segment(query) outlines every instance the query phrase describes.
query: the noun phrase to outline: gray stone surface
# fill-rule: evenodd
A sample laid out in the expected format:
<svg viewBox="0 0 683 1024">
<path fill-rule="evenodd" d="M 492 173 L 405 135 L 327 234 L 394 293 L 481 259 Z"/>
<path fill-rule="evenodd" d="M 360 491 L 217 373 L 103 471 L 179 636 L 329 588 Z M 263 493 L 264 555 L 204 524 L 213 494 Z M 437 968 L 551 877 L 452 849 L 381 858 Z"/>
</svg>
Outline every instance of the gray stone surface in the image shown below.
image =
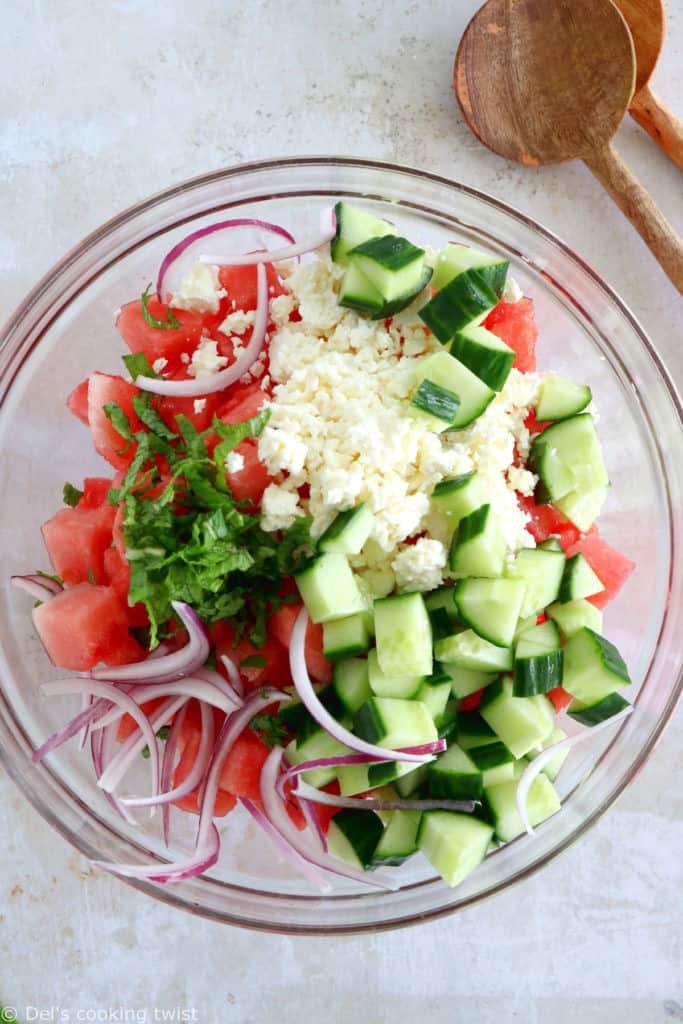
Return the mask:
<svg viewBox="0 0 683 1024">
<path fill-rule="evenodd" d="M 272 0 L 168 2 L 60 0 L 0 4 L 3 26 L 2 115 L 0 119 L 0 318 L 67 247 L 120 209 L 185 177 L 243 160 L 280 155 L 338 153 L 411 163 L 485 189 L 536 217 L 587 257 L 625 297 L 652 337 L 680 385 L 683 380 L 681 301 L 631 229 L 581 164 L 534 170 L 509 165 L 483 149 L 467 131 L 451 96 L 451 65 L 457 41 L 476 4 L 468 0 L 314 2 L 279 4 Z M 683 721 L 680 711 L 651 760 L 612 812 L 582 841 L 541 873 L 489 903 L 454 918 L 400 932 L 331 940 L 282 938 L 223 928 L 167 909 L 94 871 L 45 824 L 0 774 L 0 1004 L 16 1006 L 24 1020 L 150 1020 L 159 1019 L 250 1024 L 270 1019 L 403 1024 L 414 1020 L 463 1024 L 613 1024 L 661 1024 L 683 1020 L 681 818 L 680 774 Z M 617 148 L 679 228 L 683 225 L 682 175 L 629 120 L 618 133 Z M 669 36 L 656 79 L 657 91 L 683 114 L 683 1 L 669 0 Z"/>
</svg>

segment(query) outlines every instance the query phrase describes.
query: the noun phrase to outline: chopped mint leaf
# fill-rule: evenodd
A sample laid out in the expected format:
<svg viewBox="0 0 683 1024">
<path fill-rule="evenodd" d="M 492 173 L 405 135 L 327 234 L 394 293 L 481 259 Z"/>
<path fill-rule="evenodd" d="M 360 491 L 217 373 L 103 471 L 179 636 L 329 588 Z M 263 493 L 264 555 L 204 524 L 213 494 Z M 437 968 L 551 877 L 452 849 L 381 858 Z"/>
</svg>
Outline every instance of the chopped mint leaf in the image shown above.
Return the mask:
<svg viewBox="0 0 683 1024">
<path fill-rule="evenodd" d="M 249 728 L 258 733 L 260 738 L 267 746 L 272 748 L 277 744 L 286 743 L 289 739 L 289 732 L 277 716 L 265 714 L 258 714 L 252 718 L 249 724 Z"/>
<path fill-rule="evenodd" d="M 170 732 L 170 726 L 168 725 L 163 726 L 157 731 L 156 735 L 161 741 L 165 742 L 167 739 Z M 146 759 L 150 759 L 151 753 L 148 745 L 145 745 L 141 752 L 141 756 Z"/>
<path fill-rule="evenodd" d="M 250 655 L 239 662 L 241 668 L 252 667 L 257 667 L 262 668 L 266 666 L 266 659 L 260 655 Z"/>
<path fill-rule="evenodd" d="M 181 323 L 174 315 L 169 307 L 166 319 L 162 320 L 154 317 L 149 311 L 148 306 L 150 297 L 151 282 L 144 291 L 141 297 L 141 305 L 143 318 L 148 325 L 154 328 L 162 330 L 169 330 L 181 327 Z"/>
<path fill-rule="evenodd" d="M 75 487 L 70 482 L 65 482 L 63 489 L 63 500 L 65 504 L 71 507 L 75 507 L 83 496 L 83 492 Z"/>
<path fill-rule="evenodd" d="M 157 378 L 158 374 L 153 369 L 146 355 L 141 351 L 136 353 L 131 353 L 122 357 L 124 363 L 133 381 L 139 376 Z"/>
<path fill-rule="evenodd" d="M 157 411 L 151 404 L 152 400 L 150 394 L 144 392 L 133 397 L 132 401 L 134 409 L 138 417 L 145 426 L 154 434 L 158 437 L 168 441 L 174 440 L 177 436 L 168 426 Z"/>
<path fill-rule="evenodd" d="M 97 581 L 94 575 L 94 573 L 91 567 L 89 567 L 87 573 L 87 578 L 90 583 L 97 586 Z"/>
<path fill-rule="evenodd" d="M 117 402 L 110 402 L 103 405 L 103 410 L 114 428 L 121 437 L 130 444 L 133 438 L 131 426 L 128 416 Z"/>
</svg>

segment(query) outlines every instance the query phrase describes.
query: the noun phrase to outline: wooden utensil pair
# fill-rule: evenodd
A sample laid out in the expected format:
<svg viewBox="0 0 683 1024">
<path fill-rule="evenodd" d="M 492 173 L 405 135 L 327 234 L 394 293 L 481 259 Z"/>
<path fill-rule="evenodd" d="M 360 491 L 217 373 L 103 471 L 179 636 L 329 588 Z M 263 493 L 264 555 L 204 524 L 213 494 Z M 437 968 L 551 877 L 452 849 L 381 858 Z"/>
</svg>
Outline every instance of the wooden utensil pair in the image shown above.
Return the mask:
<svg viewBox="0 0 683 1024">
<path fill-rule="evenodd" d="M 467 26 L 456 57 L 454 73 L 455 92 L 469 127 L 484 144 L 501 156 L 529 165 L 549 164 L 581 158 L 638 231 L 678 290 L 683 293 L 683 244 L 639 181 L 632 175 L 615 150 L 611 142 L 628 108 L 678 164 L 683 164 L 683 132 L 681 124 L 651 94 L 648 83 L 663 41 L 664 18 L 660 0 L 539 0 L 488 0 Z M 638 43 L 636 47 L 620 6 L 632 22 Z M 636 52 L 641 61 L 636 74 Z"/>
</svg>

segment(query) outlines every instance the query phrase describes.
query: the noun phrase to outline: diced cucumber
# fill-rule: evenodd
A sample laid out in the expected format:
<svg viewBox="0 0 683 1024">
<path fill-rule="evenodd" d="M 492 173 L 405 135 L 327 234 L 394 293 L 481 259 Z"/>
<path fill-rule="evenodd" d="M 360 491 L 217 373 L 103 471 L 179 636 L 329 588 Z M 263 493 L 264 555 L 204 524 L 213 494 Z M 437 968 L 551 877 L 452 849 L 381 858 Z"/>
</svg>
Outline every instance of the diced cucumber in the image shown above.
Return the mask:
<svg viewBox="0 0 683 1024">
<path fill-rule="evenodd" d="M 435 657 L 442 663 L 452 663 L 459 667 L 486 673 L 496 673 L 510 671 L 513 666 L 513 653 L 511 648 L 503 648 L 492 644 L 480 637 L 470 629 L 439 641 L 435 644 Z"/>
<path fill-rule="evenodd" d="M 468 669 L 449 663 L 443 663 L 442 667 L 447 673 L 451 680 L 451 687 L 454 697 L 461 699 L 466 697 L 489 685 L 497 678 L 497 674 Z"/>
<path fill-rule="evenodd" d="M 517 808 L 517 780 L 510 780 L 484 790 L 484 807 L 493 824 L 496 836 L 504 842 L 509 842 L 522 834 L 525 830 Z M 527 816 L 533 828 L 559 811 L 561 806 L 559 798 L 551 782 L 546 775 L 541 773 L 535 778 L 530 787 L 526 806 Z"/>
<path fill-rule="evenodd" d="M 348 616 L 365 610 L 365 603 L 354 576 L 345 556 L 338 553 L 326 553 L 316 557 L 301 571 L 294 577 L 301 596 L 313 623 L 317 624 Z"/>
<path fill-rule="evenodd" d="M 582 532 L 587 532 L 600 513 L 609 493 L 609 485 L 588 491 L 575 490 L 570 492 L 556 502 L 556 507 Z"/>
<path fill-rule="evenodd" d="M 449 739 L 454 735 L 456 726 L 457 711 L 459 702 L 456 698 L 447 702 L 445 711 L 435 722 L 438 732 L 439 739 Z"/>
<path fill-rule="evenodd" d="M 409 306 L 428 285 L 432 276 L 432 271 L 430 267 L 423 266 L 421 277 L 416 278 L 415 282 L 409 290 L 390 301 L 386 301 L 380 311 L 373 313 L 372 318 L 376 320 L 382 320 L 393 316 Z"/>
<path fill-rule="evenodd" d="M 434 642 L 445 637 L 450 635 L 453 631 L 453 622 L 445 608 L 441 607 L 433 610 L 428 610 L 432 631 L 432 637 Z"/>
<path fill-rule="evenodd" d="M 459 575 L 491 578 L 501 576 L 503 572 L 506 546 L 500 523 L 490 504 L 484 504 L 460 520 L 451 545 L 449 561 L 451 571 Z"/>
<path fill-rule="evenodd" d="M 449 429 L 461 429 L 468 425 L 484 411 L 494 397 L 495 393 L 458 360 L 447 352 L 442 351 L 417 359 L 413 372 L 413 390 L 417 389 L 424 380 L 429 380 L 459 397 L 459 406 Z M 415 415 L 422 415 L 418 409 L 410 408 Z"/>
<path fill-rule="evenodd" d="M 593 704 L 631 682 L 627 668 L 618 650 L 612 643 L 589 628 L 584 627 L 568 640 L 564 649 L 564 668 L 563 687 L 583 704 Z"/>
<path fill-rule="evenodd" d="M 396 780 L 395 787 L 400 797 L 406 799 L 418 791 L 426 782 L 428 777 L 430 765 L 424 764 L 414 768 Z"/>
<path fill-rule="evenodd" d="M 454 478 L 447 478 L 437 483 L 432 493 L 432 502 L 435 508 L 444 514 L 453 526 L 457 526 L 460 520 L 483 505 L 484 494 L 480 478 L 475 470 Z"/>
<path fill-rule="evenodd" d="M 515 629 L 515 634 L 513 639 L 516 644 L 522 634 L 536 625 L 538 617 L 537 613 L 532 615 L 519 619 Z"/>
<path fill-rule="evenodd" d="M 539 485 L 536 496 L 538 501 L 551 501 L 582 530 L 588 529 L 599 509 L 605 497 L 597 498 L 603 493 L 609 482 L 592 416 L 585 412 L 549 426 L 533 440 L 529 462 L 531 467 L 539 476 Z"/>
<path fill-rule="evenodd" d="M 409 762 L 387 761 L 367 764 L 357 764 L 338 766 L 335 771 L 336 777 L 339 783 L 341 796 L 349 796 L 366 792 L 380 786 L 396 781 L 413 769 L 414 765 Z"/>
<path fill-rule="evenodd" d="M 556 603 L 549 606 L 546 610 L 546 615 L 551 619 L 556 622 L 565 638 L 569 638 L 586 626 L 596 633 L 602 633 L 603 613 L 591 603 L 585 600 L 581 599 L 562 604 Z"/>
<path fill-rule="evenodd" d="M 413 394 L 411 400 L 411 407 L 424 419 L 429 422 L 433 430 L 438 433 L 442 432 L 450 428 L 455 421 L 460 402 L 459 396 L 455 393 L 428 379 L 423 379 Z"/>
<path fill-rule="evenodd" d="M 335 740 L 323 728 L 319 728 L 304 740 L 299 737 L 286 747 L 286 754 L 289 761 L 292 765 L 297 765 L 310 760 L 348 755 L 352 752 L 349 748 Z M 335 779 L 336 771 L 334 767 L 320 767 L 302 773 L 302 779 L 309 784 L 318 788 L 326 785 Z"/>
<path fill-rule="evenodd" d="M 563 551 L 563 547 L 557 536 L 550 536 L 550 537 L 536 546 L 540 549 L 561 552 Z"/>
<path fill-rule="evenodd" d="M 375 630 L 377 653 L 380 667 L 386 675 L 400 678 L 431 675 L 433 666 L 431 624 L 421 593 L 409 593 L 375 600 L 374 607 Z"/>
<path fill-rule="evenodd" d="M 519 551 L 511 565 L 505 568 L 505 577 L 523 581 L 527 584 L 519 616 L 524 618 L 541 612 L 550 604 L 557 600 L 565 564 L 564 553 L 540 548 L 530 549 L 526 548 Z"/>
<path fill-rule="evenodd" d="M 585 726 L 594 726 L 617 714 L 630 705 L 619 693 L 611 693 L 596 701 L 582 702 L 575 699 L 569 706 L 568 715 Z"/>
<path fill-rule="evenodd" d="M 513 760 L 502 763 L 484 770 L 482 774 L 484 790 L 500 783 L 520 778 L 528 763 L 526 759 Z"/>
<path fill-rule="evenodd" d="M 391 302 L 414 290 L 423 277 L 425 251 L 401 236 L 393 235 L 386 235 L 365 240 L 346 255 L 366 276 L 382 296 L 385 302 Z"/>
<path fill-rule="evenodd" d="M 278 713 L 279 721 L 303 744 L 307 738 L 318 732 L 321 728 L 317 721 L 310 714 L 304 704 L 300 701 L 294 701 L 283 704 Z M 332 685 L 326 685 L 317 690 L 318 699 L 325 709 L 336 719 L 342 720 L 344 713 L 344 707 L 339 699 L 335 689 Z"/>
<path fill-rule="evenodd" d="M 456 584 L 454 596 L 460 619 L 486 640 L 500 647 L 508 647 L 512 644 L 519 615 L 526 588 L 525 582 L 511 579 L 492 579 L 468 578 Z"/>
<path fill-rule="evenodd" d="M 458 800 L 479 799 L 483 790 L 482 774 L 469 755 L 456 744 L 453 744 L 429 766 L 428 780 L 428 789 L 431 797 Z"/>
<path fill-rule="evenodd" d="M 354 720 L 354 730 L 360 738 L 376 745 L 391 749 L 399 749 L 427 744 L 438 740 L 437 731 L 433 720 L 427 708 L 420 701 L 391 698 L 373 697 L 361 707 Z"/>
<path fill-rule="evenodd" d="M 383 672 L 379 664 L 377 651 L 373 649 L 369 653 L 367 662 L 369 685 L 373 694 L 380 697 L 389 697 L 407 699 L 415 697 L 423 682 L 424 676 L 409 676 L 405 677 L 391 676 Z"/>
<path fill-rule="evenodd" d="M 431 811 L 423 813 L 418 836 L 418 846 L 435 869 L 450 887 L 456 886 L 480 864 L 486 855 L 494 830 L 482 821 L 469 815 L 443 811 Z"/>
<path fill-rule="evenodd" d="M 434 272 L 434 290 L 439 290 L 464 271 L 476 270 L 498 297 L 502 294 L 509 265 L 509 261 L 482 252 L 463 244 L 450 243 L 436 256 Z"/>
<path fill-rule="evenodd" d="M 566 602 L 591 596 L 604 590 L 604 586 L 602 582 L 593 570 L 583 554 L 578 553 L 567 559 L 558 596 L 560 602 Z"/>
<path fill-rule="evenodd" d="M 327 622 L 323 626 L 323 653 L 328 660 L 333 661 L 367 651 L 371 645 L 371 639 L 367 625 L 367 614 L 359 612 L 353 615 Z"/>
<path fill-rule="evenodd" d="M 340 200 L 335 205 L 334 210 L 336 221 L 336 231 L 335 236 L 331 243 L 331 257 L 334 262 L 344 264 L 348 263 L 347 256 L 349 251 L 364 242 L 372 238 L 395 234 L 396 230 L 394 226 L 388 222 L 375 216 L 356 206 Z"/>
<path fill-rule="evenodd" d="M 348 555 L 354 555 L 359 554 L 371 533 L 374 521 L 374 516 L 370 509 L 364 502 L 352 508 L 340 512 L 320 537 L 318 543 L 318 547 L 321 552 L 333 552 Z"/>
<path fill-rule="evenodd" d="M 387 866 L 397 866 L 401 864 L 417 851 L 417 838 L 421 817 L 421 811 L 394 811 L 389 813 L 389 819 L 384 831 L 375 849 L 372 861 L 372 867 Z"/>
<path fill-rule="evenodd" d="M 382 295 L 355 263 L 351 263 L 347 266 L 340 284 L 337 300 L 342 307 L 349 308 L 371 316 L 380 315 L 385 305 Z"/>
<path fill-rule="evenodd" d="M 456 716 L 456 733 L 458 745 L 465 750 L 481 746 L 488 743 L 497 743 L 499 739 L 477 710 L 463 712 L 459 711 Z"/>
<path fill-rule="evenodd" d="M 480 714 L 502 742 L 506 745 L 516 758 L 522 757 L 545 740 L 555 726 L 554 707 L 545 696 L 520 697 L 514 696 L 512 679 L 501 678 L 485 690 L 480 706 Z"/>
<path fill-rule="evenodd" d="M 509 749 L 500 740 L 493 743 L 489 743 L 469 748 L 468 755 L 478 770 L 482 772 L 504 765 L 515 763 L 515 758 Z"/>
<path fill-rule="evenodd" d="M 344 808 L 336 814 L 330 822 L 327 838 L 328 849 L 332 855 L 357 868 L 366 869 L 372 864 L 375 850 L 382 836 L 383 826 L 378 816 L 370 810 Z"/>
<path fill-rule="evenodd" d="M 430 612 L 438 610 L 445 610 L 453 623 L 457 621 L 457 611 L 454 599 L 454 588 L 451 586 L 444 586 L 423 595 L 426 608 Z"/>
<path fill-rule="evenodd" d="M 547 763 L 542 770 L 545 775 L 549 778 L 551 782 L 555 781 L 569 753 L 568 749 L 560 752 Z M 537 751 L 531 751 L 528 756 L 529 760 L 533 760 L 541 752 L 567 738 L 567 734 L 559 727 L 555 727 L 550 735 L 541 745 L 541 750 Z"/>
<path fill-rule="evenodd" d="M 588 386 L 579 384 L 553 373 L 546 373 L 542 375 L 541 383 L 535 407 L 536 417 L 538 421 L 556 421 L 563 420 L 578 414 L 589 404 L 592 398 L 591 390 Z"/>
<path fill-rule="evenodd" d="M 451 681 L 449 676 L 440 674 L 425 678 L 416 694 L 416 699 L 426 706 L 435 722 L 442 716 L 451 697 Z"/>
<path fill-rule="evenodd" d="M 356 658 L 349 658 L 337 662 L 333 669 L 333 686 L 346 712 L 354 716 L 360 708 L 371 696 L 369 683 L 368 664 L 367 660 Z"/>
<path fill-rule="evenodd" d="M 513 693 L 516 697 L 528 697 L 546 692 L 562 684 L 563 670 L 563 652 L 561 648 L 559 629 L 553 621 L 548 621 L 540 625 L 534 626 L 522 633 L 517 643 L 515 651 Z"/>
<path fill-rule="evenodd" d="M 492 332 L 480 325 L 469 325 L 456 333 L 450 347 L 451 353 L 457 358 L 494 391 L 500 391 L 505 383 L 515 358 L 515 352 Z"/>
</svg>

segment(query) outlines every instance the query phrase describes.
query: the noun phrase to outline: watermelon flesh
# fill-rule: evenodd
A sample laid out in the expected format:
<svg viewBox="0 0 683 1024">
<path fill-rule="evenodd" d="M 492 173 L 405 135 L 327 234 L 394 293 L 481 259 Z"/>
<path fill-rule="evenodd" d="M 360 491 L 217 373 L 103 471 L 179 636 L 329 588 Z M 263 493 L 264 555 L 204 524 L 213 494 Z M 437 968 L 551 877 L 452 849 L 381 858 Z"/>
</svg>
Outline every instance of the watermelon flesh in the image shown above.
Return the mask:
<svg viewBox="0 0 683 1024">
<path fill-rule="evenodd" d="M 635 568 L 633 561 L 610 546 L 600 535 L 597 527 L 593 526 L 587 533 L 579 538 L 566 552 L 568 557 L 581 552 L 605 587 L 603 591 L 587 599 L 598 608 L 604 608 L 619 592 Z"/>
<path fill-rule="evenodd" d="M 86 582 L 103 583 L 105 578 L 104 565 L 105 552 L 111 543 L 115 509 L 107 504 L 96 508 L 83 507 L 79 504 L 76 508 L 63 508 L 42 526 L 42 533 L 51 563 L 56 573 L 70 586 Z"/>
<path fill-rule="evenodd" d="M 516 354 L 513 367 L 523 372 L 536 371 L 536 344 L 539 330 L 536 325 L 532 300 L 525 297 L 516 303 L 500 301 L 484 321 L 483 325 L 507 344 Z"/>
<path fill-rule="evenodd" d="M 81 583 L 64 591 L 32 610 L 34 625 L 51 661 L 60 668 L 81 671 L 90 670 L 99 663 L 111 664 L 118 660 L 122 646 L 127 658 L 131 647 L 127 617 L 116 592 L 110 587 Z"/>
</svg>

